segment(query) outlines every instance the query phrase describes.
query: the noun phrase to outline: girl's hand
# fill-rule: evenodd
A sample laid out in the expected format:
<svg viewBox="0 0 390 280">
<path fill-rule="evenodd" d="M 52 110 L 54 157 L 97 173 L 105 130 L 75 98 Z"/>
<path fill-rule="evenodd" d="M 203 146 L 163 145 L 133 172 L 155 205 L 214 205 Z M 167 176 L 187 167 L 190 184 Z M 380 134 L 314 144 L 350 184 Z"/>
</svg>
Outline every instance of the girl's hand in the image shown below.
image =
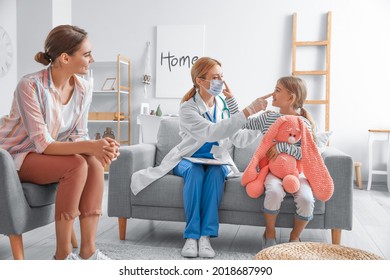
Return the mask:
<svg viewBox="0 0 390 280">
<path fill-rule="evenodd" d="M 228 86 L 224 80 L 223 82 L 225 86 L 225 87 L 222 92 L 225 96 L 228 99 L 232 98 L 234 96 L 232 92 L 231 92 L 229 87 Z"/>
<path fill-rule="evenodd" d="M 268 158 L 269 162 L 270 161 L 276 158 L 278 155 L 279 154 L 276 148 L 276 146 L 272 146 L 267 152 L 266 154 Z"/>
</svg>

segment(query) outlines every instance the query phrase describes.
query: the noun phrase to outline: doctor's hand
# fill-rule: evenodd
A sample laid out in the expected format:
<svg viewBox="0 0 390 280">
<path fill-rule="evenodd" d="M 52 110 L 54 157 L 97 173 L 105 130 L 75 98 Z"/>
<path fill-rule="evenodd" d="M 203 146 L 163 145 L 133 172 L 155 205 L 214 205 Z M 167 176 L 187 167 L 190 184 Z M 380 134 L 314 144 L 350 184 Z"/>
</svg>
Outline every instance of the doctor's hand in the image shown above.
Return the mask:
<svg viewBox="0 0 390 280">
<path fill-rule="evenodd" d="M 261 110 L 265 110 L 267 107 L 268 103 L 266 99 L 272 96 L 272 93 L 263 96 L 256 99 L 248 106 L 245 109 L 243 109 L 248 111 L 249 115 L 252 115 L 257 113 L 261 111 Z"/>
<path fill-rule="evenodd" d="M 224 80 L 223 82 L 225 86 L 225 87 L 222 92 L 225 96 L 228 99 L 232 98 L 234 96 L 232 92 L 231 92 L 229 87 L 228 86 Z"/>
</svg>

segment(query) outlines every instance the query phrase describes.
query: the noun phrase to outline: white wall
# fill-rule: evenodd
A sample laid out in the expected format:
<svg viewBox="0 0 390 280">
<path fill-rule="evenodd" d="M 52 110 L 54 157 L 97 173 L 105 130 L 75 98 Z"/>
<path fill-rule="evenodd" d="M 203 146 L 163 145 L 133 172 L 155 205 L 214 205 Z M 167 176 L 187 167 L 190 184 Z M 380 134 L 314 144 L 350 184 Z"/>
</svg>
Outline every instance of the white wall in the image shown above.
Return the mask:
<svg viewBox="0 0 390 280">
<path fill-rule="evenodd" d="M 41 70 L 43 65 L 37 63 L 34 59 L 35 54 L 40 51 L 43 51 L 45 39 L 48 33 L 52 28 L 52 0 L 17 0 L 17 33 L 18 55 L 18 70 L 17 75 L 19 79 L 26 74 Z"/>
<path fill-rule="evenodd" d="M 205 54 L 219 59 L 223 64 L 225 79 L 234 91 L 241 106 L 245 106 L 256 97 L 272 91 L 278 77 L 291 74 L 291 43 L 292 13 L 298 12 L 298 40 L 324 39 L 326 18 L 326 13 L 332 10 L 331 107 L 331 128 L 334 132 L 330 144 L 351 155 L 355 161 L 363 161 L 363 179 L 367 174 L 367 130 L 371 128 L 390 128 L 389 99 L 387 82 L 390 74 L 390 34 L 388 30 L 390 23 L 390 0 L 374 0 L 370 1 L 358 0 L 325 1 L 319 0 L 276 0 L 272 1 L 260 0 L 200 0 L 194 1 L 172 0 L 85 0 L 72 2 L 72 23 L 86 29 L 94 46 L 95 60 L 114 60 L 118 53 L 129 56 L 132 60 L 132 142 L 137 144 L 138 132 L 135 121 L 141 102 L 149 101 L 152 110 L 160 103 L 164 113 L 177 113 L 180 99 L 155 99 L 155 67 L 152 67 L 153 83 L 149 90 L 148 100 L 143 99 L 143 90 L 142 77 L 144 68 L 145 44 L 149 40 L 152 45 L 152 64 L 155 63 L 156 25 L 173 25 L 202 24 L 206 25 Z M 18 8 L 18 18 L 23 17 L 25 25 L 32 24 L 37 27 L 36 20 L 40 21 L 41 28 L 34 28 L 33 36 L 26 26 L 18 38 L 24 38 L 24 44 L 18 44 L 21 53 L 28 54 L 18 57 L 25 63 L 17 73 L 29 72 L 36 64 L 31 58 L 39 50 L 51 25 L 36 15 L 46 5 L 36 5 L 37 1 L 17 0 L 23 1 L 25 6 Z M 319 89 L 315 83 L 309 89 L 314 96 Z M 301 61 L 310 59 L 303 53 Z M 380 156 L 379 166 L 386 161 Z M 320 65 L 322 61 L 314 61 L 315 65 Z"/>
<path fill-rule="evenodd" d="M 41 69 L 42 65 L 35 62 L 33 58 L 37 52 L 43 50 L 45 38 L 54 25 L 71 23 L 71 5 L 72 1 L 66 0 L 38 0 L 0 0 L 0 25 L 6 29 L 11 38 L 14 51 L 14 59 L 9 73 L 4 77 L 0 79 L 0 115 L 8 114 L 10 109 L 14 90 L 18 81 L 23 75 L 37 71 Z"/>
<path fill-rule="evenodd" d="M 13 61 L 10 69 L 6 76 L 0 78 L 0 116 L 9 114 L 10 109 L 12 101 L 13 92 L 17 81 L 17 49 L 16 22 L 16 2 L 13 0 L 0 0 L 0 24 L 6 31 L 10 37 L 12 43 L 13 51 Z"/>
<path fill-rule="evenodd" d="M 54 27 L 60 25 L 67 24 L 71 24 L 72 20 L 72 1 L 66 0 L 52 0 L 52 6 L 53 4 L 52 13 L 52 26 Z"/>
</svg>

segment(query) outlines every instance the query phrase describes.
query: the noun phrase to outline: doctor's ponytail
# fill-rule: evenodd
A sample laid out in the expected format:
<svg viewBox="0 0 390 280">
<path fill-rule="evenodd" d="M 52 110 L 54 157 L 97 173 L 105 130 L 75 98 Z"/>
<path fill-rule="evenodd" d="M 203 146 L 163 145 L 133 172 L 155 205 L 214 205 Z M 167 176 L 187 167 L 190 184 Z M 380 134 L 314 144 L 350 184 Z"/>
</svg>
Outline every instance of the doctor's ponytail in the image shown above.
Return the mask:
<svg viewBox="0 0 390 280">
<path fill-rule="evenodd" d="M 198 88 L 198 86 L 196 80 L 197 78 L 201 78 L 204 79 L 210 69 L 217 65 L 221 66 L 221 64 L 218 60 L 208 57 L 201 57 L 194 63 L 191 69 L 191 76 L 193 84 L 193 86 L 183 97 L 181 101 L 182 104 L 192 98 L 195 94 Z"/>
<path fill-rule="evenodd" d="M 195 95 L 196 91 L 196 86 L 194 85 L 183 97 L 181 101 L 181 103 L 185 103 L 184 102 L 189 100 L 190 99 Z"/>
</svg>

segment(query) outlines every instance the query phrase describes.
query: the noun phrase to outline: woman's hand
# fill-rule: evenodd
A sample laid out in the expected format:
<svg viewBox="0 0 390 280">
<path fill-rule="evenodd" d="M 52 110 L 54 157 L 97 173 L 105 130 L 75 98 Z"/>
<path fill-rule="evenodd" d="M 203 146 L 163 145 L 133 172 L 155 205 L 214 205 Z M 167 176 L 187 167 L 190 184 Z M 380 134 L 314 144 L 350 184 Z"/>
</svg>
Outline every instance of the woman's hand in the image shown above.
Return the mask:
<svg viewBox="0 0 390 280">
<path fill-rule="evenodd" d="M 120 155 L 119 150 L 120 144 L 114 139 L 107 137 L 104 139 L 107 140 L 109 142 L 109 146 L 108 147 L 104 147 L 105 152 L 109 154 L 113 154 L 115 156 L 112 159 L 112 161 L 116 160 L 119 155 Z"/>
<path fill-rule="evenodd" d="M 276 148 L 276 146 L 272 146 L 267 152 L 266 154 L 268 158 L 269 162 L 270 161 L 276 158 L 278 155 L 279 154 Z"/>
<path fill-rule="evenodd" d="M 118 143 L 113 139 L 106 137 L 106 138 L 95 140 L 92 142 L 93 146 L 93 150 L 92 155 L 96 157 L 101 163 L 103 167 L 109 164 L 119 156 L 119 143 Z"/>
<path fill-rule="evenodd" d="M 222 92 L 225 96 L 228 99 L 232 98 L 234 96 L 232 92 L 231 92 L 229 87 L 228 86 L 224 80 L 223 82 L 225 86 L 225 87 Z"/>
</svg>

